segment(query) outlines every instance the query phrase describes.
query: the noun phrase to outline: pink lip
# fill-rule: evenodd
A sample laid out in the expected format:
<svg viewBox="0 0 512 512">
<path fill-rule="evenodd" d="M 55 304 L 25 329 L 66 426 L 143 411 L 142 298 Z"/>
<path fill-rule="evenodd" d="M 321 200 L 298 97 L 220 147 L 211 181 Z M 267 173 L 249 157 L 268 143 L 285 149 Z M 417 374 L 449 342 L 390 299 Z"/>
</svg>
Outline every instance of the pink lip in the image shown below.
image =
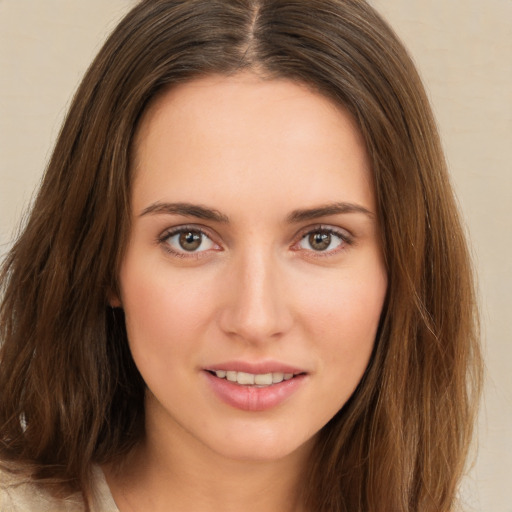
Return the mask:
<svg viewBox="0 0 512 512">
<path fill-rule="evenodd" d="M 216 396 L 223 402 L 232 407 L 245 411 L 250 411 L 255 412 L 268 410 L 278 406 L 284 402 L 298 391 L 307 378 L 306 374 L 297 375 L 291 379 L 265 387 L 243 386 L 218 377 L 208 371 L 204 371 L 203 373 L 207 379 L 208 383 Z M 248 373 L 270 373 L 269 371 L 265 372 L 255 372 L 251 371 Z M 281 370 L 274 370 L 277 372 L 283 371 Z M 243 370 L 234 370 L 237 371 L 245 371 Z"/>
<path fill-rule="evenodd" d="M 218 370 L 244 372 L 254 374 L 279 373 L 290 373 L 297 374 L 306 373 L 305 370 L 300 368 L 291 366 L 277 361 L 264 361 L 256 363 L 253 363 L 241 361 L 228 361 L 206 367 L 205 370 L 213 371 Z"/>
</svg>

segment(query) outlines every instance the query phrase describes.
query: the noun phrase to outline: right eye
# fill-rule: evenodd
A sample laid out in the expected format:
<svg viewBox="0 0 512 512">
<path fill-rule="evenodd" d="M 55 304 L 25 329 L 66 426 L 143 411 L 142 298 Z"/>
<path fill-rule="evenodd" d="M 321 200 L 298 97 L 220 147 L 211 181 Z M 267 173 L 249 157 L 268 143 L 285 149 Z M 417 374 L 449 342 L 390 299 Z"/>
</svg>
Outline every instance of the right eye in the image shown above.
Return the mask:
<svg viewBox="0 0 512 512">
<path fill-rule="evenodd" d="M 182 257 L 186 257 L 188 255 L 192 255 L 205 252 L 209 250 L 217 250 L 221 248 L 214 243 L 210 237 L 201 230 L 197 228 L 180 227 L 168 231 L 160 238 L 160 242 L 169 253 Z"/>
</svg>

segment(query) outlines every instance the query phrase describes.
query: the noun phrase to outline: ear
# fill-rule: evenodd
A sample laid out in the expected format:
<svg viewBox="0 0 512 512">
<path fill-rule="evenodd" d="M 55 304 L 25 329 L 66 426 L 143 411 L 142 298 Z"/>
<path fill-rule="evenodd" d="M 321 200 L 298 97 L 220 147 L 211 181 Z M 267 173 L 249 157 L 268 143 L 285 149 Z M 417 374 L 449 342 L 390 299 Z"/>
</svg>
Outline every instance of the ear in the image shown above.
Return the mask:
<svg viewBox="0 0 512 512">
<path fill-rule="evenodd" d="M 113 291 L 114 290 L 109 290 L 107 294 L 107 301 L 110 307 L 113 308 L 122 308 L 122 304 L 120 299 L 118 293 Z"/>
</svg>

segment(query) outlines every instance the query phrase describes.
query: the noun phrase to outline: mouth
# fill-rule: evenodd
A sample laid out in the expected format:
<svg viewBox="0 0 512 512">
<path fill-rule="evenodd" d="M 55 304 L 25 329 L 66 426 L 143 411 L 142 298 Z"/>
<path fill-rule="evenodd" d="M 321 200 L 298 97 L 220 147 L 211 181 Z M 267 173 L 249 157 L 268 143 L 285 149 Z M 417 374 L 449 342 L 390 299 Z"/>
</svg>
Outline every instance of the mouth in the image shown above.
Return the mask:
<svg viewBox="0 0 512 512">
<path fill-rule="evenodd" d="M 237 362 L 222 364 L 221 368 L 217 367 L 205 368 L 203 372 L 212 391 L 220 400 L 229 406 L 240 410 L 253 412 L 269 410 L 281 405 L 289 400 L 305 386 L 308 381 L 308 373 L 304 371 L 278 363 L 249 364 Z"/>
<path fill-rule="evenodd" d="M 239 371 L 229 370 L 205 370 L 210 374 L 220 379 L 224 379 L 230 382 L 241 386 L 250 387 L 261 388 L 273 386 L 279 384 L 284 381 L 288 381 L 294 378 L 306 374 L 303 372 L 291 373 L 277 372 L 259 373 L 257 374 Z"/>
</svg>

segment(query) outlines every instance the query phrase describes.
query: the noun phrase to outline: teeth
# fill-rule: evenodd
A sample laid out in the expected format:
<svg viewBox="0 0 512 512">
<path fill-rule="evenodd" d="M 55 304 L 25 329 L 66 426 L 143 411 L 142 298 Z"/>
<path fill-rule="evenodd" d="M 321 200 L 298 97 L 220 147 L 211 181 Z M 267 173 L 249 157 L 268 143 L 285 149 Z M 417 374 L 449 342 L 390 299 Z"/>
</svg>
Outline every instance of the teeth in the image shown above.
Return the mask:
<svg viewBox="0 0 512 512">
<path fill-rule="evenodd" d="M 292 373 L 286 373 L 278 372 L 262 374 L 252 374 L 244 372 L 218 370 L 214 372 L 218 378 L 225 378 L 229 381 L 241 385 L 245 385 L 268 386 L 282 382 L 284 380 L 290 380 L 295 375 Z"/>
<path fill-rule="evenodd" d="M 282 381 L 284 378 L 284 373 L 280 372 L 275 372 L 277 373 L 272 373 L 272 381 L 273 383 L 277 383 L 282 382 Z"/>
<path fill-rule="evenodd" d="M 253 385 L 255 382 L 255 376 L 256 375 L 243 372 L 238 372 L 237 374 L 237 378 L 236 380 L 238 384 L 245 385 Z"/>
<path fill-rule="evenodd" d="M 226 374 L 227 381 L 228 380 L 232 382 L 237 382 L 237 372 L 235 371 L 227 371 Z"/>
<path fill-rule="evenodd" d="M 265 385 L 267 386 L 272 384 L 273 380 L 272 373 L 267 373 L 269 374 L 261 374 L 255 375 L 254 379 L 254 383 L 257 385 Z"/>
</svg>

